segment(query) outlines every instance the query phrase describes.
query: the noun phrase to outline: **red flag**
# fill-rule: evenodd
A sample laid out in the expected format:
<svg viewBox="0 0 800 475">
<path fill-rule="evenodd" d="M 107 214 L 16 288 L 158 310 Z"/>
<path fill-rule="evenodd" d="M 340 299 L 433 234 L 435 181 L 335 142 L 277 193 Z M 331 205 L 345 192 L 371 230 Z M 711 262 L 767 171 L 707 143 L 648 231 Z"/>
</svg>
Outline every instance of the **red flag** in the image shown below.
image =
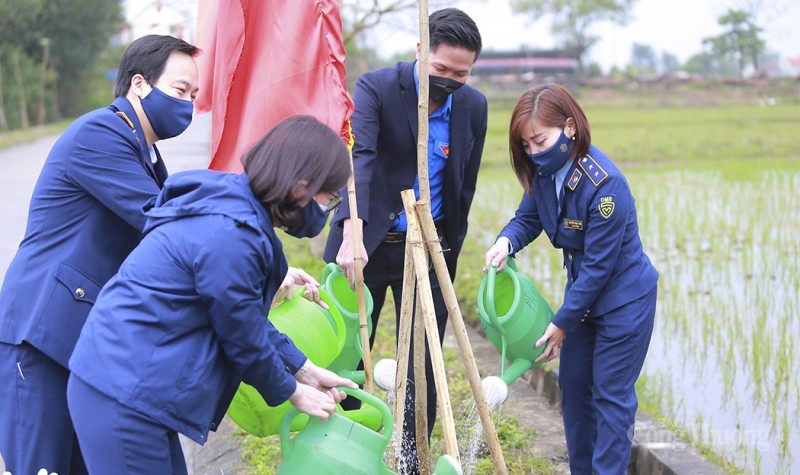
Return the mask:
<svg viewBox="0 0 800 475">
<path fill-rule="evenodd" d="M 198 17 L 197 44 L 205 53 L 198 57 L 200 73 L 200 91 L 195 104 L 198 112 L 212 112 L 212 139 L 210 168 L 225 171 L 242 171 L 241 156 L 274 125 L 291 115 L 302 114 L 313 115 L 339 133 L 345 142 L 349 142 L 348 121 L 353 109 L 353 103 L 346 87 L 345 54 L 338 0 L 299 1 L 295 0 L 200 0 Z"/>
</svg>

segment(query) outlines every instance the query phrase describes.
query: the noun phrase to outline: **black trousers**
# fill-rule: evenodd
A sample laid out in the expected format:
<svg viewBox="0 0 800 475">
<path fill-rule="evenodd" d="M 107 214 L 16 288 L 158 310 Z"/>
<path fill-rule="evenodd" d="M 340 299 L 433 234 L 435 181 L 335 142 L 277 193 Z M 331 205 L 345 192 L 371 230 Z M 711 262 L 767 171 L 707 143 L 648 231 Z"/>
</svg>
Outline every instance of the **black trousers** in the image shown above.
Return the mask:
<svg viewBox="0 0 800 475">
<path fill-rule="evenodd" d="M 370 339 L 370 348 L 373 344 L 380 315 L 387 294 L 387 290 L 391 288 L 395 303 L 395 311 L 398 333 L 399 327 L 400 310 L 402 306 L 402 293 L 405 258 L 405 242 L 397 243 L 381 243 L 369 258 L 368 263 L 364 270 L 364 281 L 372 296 L 374 307 L 371 315 L 373 330 Z M 403 438 L 401 446 L 402 458 L 399 468 L 401 473 L 419 473 L 416 449 L 416 428 L 415 421 L 416 411 L 413 356 L 414 341 L 412 332 L 409 357 L 408 379 L 403 430 Z M 436 420 L 437 408 L 436 398 L 437 394 L 429 349 L 426 340 L 425 369 L 427 388 L 428 437 L 430 437 Z M 432 264 L 429 273 L 439 336 L 439 343 L 441 346 L 447 321 L 447 308 Z M 358 402 L 351 399 L 343 401 L 343 409 L 354 409 Z M 442 247 L 447 250 L 447 245 L 443 241 Z M 363 370 L 363 363 L 358 367 Z"/>
</svg>

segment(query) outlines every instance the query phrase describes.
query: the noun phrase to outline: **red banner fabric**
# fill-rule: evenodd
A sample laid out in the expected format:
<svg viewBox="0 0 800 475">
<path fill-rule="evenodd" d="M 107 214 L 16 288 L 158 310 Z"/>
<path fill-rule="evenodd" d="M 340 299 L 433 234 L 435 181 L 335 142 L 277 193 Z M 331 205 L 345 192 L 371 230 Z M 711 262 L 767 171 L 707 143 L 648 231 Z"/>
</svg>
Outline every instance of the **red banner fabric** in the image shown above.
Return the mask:
<svg viewBox="0 0 800 475">
<path fill-rule="evenodd" d="M 200 74 L 200 91 L 195 103 L 197 112 L 212 112 L 211 169 L 237 172 L 242 170 L 241 156 L 273 126 L 289 116 L 300 114 L 312 115 L 340 133 L 346 143 L 349 139 L 347 123 L 353 110 L 353 102 L 346 88 L 345 51 L 342 39 L 342 27 L 338 0 L 200 0 L 197 27 L 197 45 L 205 52 L 197 58 Z"/>
</svg>

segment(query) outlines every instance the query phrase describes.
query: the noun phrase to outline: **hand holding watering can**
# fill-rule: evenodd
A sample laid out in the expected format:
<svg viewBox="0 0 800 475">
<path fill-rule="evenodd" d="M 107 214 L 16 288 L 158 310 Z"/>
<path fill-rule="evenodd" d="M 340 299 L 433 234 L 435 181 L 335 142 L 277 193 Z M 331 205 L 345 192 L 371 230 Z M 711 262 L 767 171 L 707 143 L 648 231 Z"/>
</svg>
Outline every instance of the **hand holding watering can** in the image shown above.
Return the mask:
<svg viewBox="0 0 800 475">
<path fill-rule="evenodd" d="M 330 415 L 336 411 L 336 404 L 348 396 L 335 387 L 342 386 L 355 389 L 359 387 L 352 381 L 341 377 L 330 371 L 315 365 L 309 358 L 295 375 L 298 384 L 296 390 L 289 399 L 292 405 L 300 411 L 311 416 L 319 417 L 322 422 L 326 421 Z"/>
<path fill-rule="evenodd" d="M 317 303 L 327 310 L 328 308 L 327 304 L 321 300 L 319 291 L 320 283 L 314 279 L 311 275 L 299 268 L 289 267 L 285 277 L 281 285 L 274 296 L 271 307 L 275 308 L 285 300 L 291 299 L 299 287 L 304 287 L 303 297 L 312 302 Z"/>
</svg>

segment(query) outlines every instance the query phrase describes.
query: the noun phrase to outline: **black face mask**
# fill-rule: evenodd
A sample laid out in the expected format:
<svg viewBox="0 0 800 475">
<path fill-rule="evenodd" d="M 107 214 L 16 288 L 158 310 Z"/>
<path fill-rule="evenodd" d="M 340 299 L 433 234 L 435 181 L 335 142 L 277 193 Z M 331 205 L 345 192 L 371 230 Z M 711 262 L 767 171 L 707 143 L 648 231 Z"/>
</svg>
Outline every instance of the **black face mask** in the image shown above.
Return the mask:
<svg viewBox="0 0 800 475">
<path fill-rule="evenodd" d="M 441 102 L 445 100 L 447 96 L 455 91 L 464 85 L 464 83 L 448 78 L 436 76 L 429 76 L 429 98 L 434 102 Z"/>
</svg>

